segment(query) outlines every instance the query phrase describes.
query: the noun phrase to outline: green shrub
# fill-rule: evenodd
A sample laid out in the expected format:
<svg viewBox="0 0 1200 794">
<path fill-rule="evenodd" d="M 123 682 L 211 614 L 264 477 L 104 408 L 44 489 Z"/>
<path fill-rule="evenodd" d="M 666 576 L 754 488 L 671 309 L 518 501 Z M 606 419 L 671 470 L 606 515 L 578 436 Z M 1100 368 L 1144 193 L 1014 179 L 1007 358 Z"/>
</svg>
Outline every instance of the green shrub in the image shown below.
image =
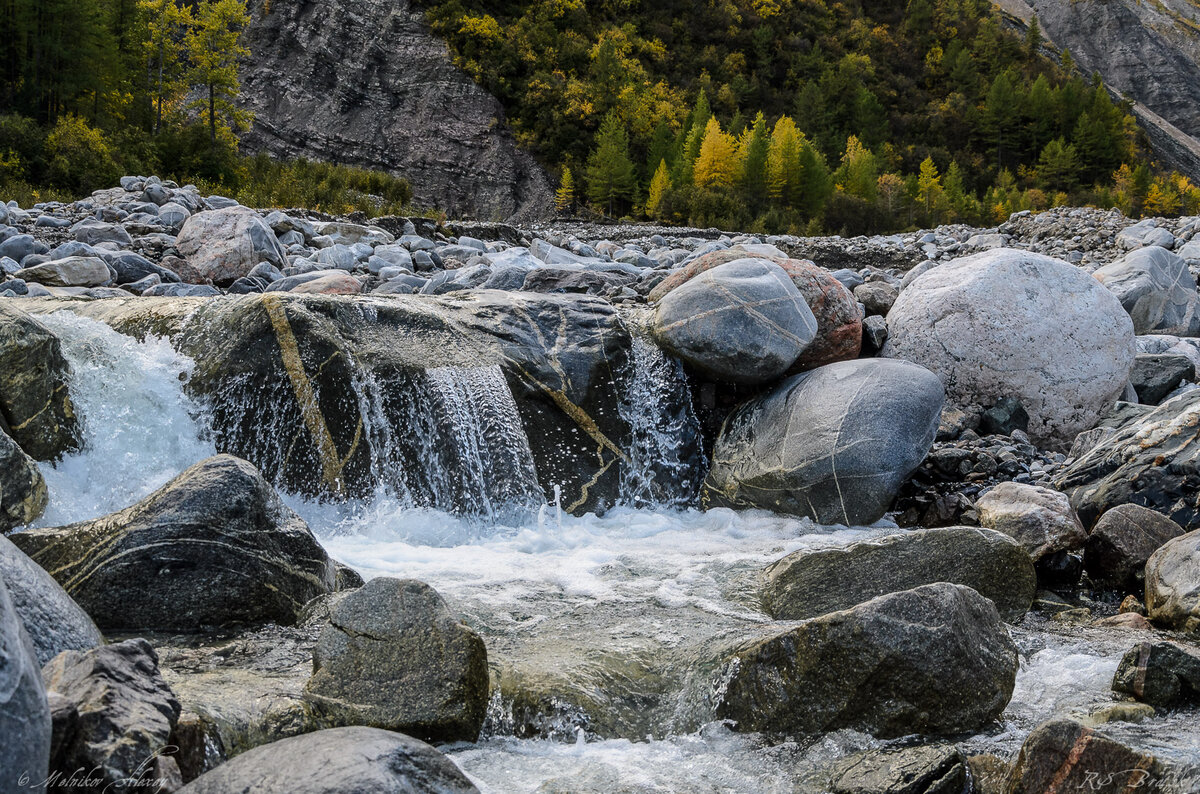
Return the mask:
<svg viewBox="0 0 1200 794">
<path fill-rule="evenodd" d="M 90 126 L 81 118 L 71 115 L 61 117 L 46 139 L 46 155 L 49 162 L 49 181 L 53 186 L 78 194 L 88 194 L 95 190 L 114 186 L 121 175 L 119 167 L 114 158 L 112 149 L 101 131 Z"/>
</svg>

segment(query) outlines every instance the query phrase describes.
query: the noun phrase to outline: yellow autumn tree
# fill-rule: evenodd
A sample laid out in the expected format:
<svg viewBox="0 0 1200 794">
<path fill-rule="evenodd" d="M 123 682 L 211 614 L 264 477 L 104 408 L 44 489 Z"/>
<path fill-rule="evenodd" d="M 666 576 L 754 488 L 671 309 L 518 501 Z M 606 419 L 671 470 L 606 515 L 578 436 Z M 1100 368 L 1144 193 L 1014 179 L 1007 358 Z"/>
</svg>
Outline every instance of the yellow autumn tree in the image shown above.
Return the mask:
<svg viewBox="0 0 1200 794">
<path fill-rule="evenodd" d="M 933 216 L 940 208 L 943 202 L 944 194 L 938 170 L 931 157 L 927 157 L 921 164 L 918 179 L 918 197 L 924 205 L 927 215 Z"/>
<path fill-rule="evenodd" d="M 732 136 L 722 130 L 719 122 L 715 117 L 708 120 L 698 155 L 693 170 L 693 179 L 696 186 L 702 188 L 727 188 L 732 186 L 739 171 L 736 142 Z"/>
<path fill-rule="evenodd" d="M 560 186 L 556 193 L 555 204 L 556 209 L 563 212 L 569 211 L 574 207 L 575 201 L 575 184 L 572 172 L 569 167 L 564 167 L 562 176 Z"/>
<path fill-rule="evenodd" d="M 663 198 L 670 185 L 669 170 L 665 159 L 663 159 L 656 170 L 649 185 L 645 211 L 646 215 L 655 219 L 659 218 Z"/>
</svg>

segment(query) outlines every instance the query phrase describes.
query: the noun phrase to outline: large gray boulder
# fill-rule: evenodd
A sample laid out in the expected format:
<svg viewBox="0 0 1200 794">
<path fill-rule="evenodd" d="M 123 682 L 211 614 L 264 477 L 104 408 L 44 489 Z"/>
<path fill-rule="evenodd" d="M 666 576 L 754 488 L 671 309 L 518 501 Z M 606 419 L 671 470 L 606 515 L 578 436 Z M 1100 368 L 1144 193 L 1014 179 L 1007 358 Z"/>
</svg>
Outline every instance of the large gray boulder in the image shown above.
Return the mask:
<svg viewBox="0 0 1200 794">
<path fill-rule="evenodd" d="M 40 517 L 48 504 L 48 494 L 43 475 L 35 463 L 0 426 L 0 533 L 28 524 Z"/>
<path fill-rule="evenodd" d="M 1157 333 L 1179 336 L 1200 336 L 1200 300 L 1195 277 L 1191 275 L 1185 260 L 1161 247 L 1152 246 L 1131 251 L 1122 259 L 1109 264 L 1094 272 L 1093 276 L 1116 296 L 1131 318 L 1137 335 Z"/>
<path fill-rule="evenodd" d="M 765 395 L 741 405 L 725 422 L 713 448 L 712 466 L 704 486 L 709 503 L 769 509 L 809 517 L 821 523 L 870 524 L 885 515 L 902 483 L 927 455 L 936 433 L 943 402 L 941 381 L 926 369 L 907 362 L 882 359 L 868 359 L 831 364 L 790 378 Z"/>
<path fill-rule="evenodd" d="M 72 600 L 57 582 L 43 569 L 6 538 L 0 536 L 0 578 L 7 584 L 10 597 L 33 643 L 39 665 L 43 665 L 65 650 L 87 650 L 103 643 L 103 636 L 85 611 Z"/>
<path fill-rule="evenodd" d="M 50 765 L 66 779 L 75 770 L 84 770 L 90 785 L 100 790 L 134 788 L 156 791 L 155 781 L 178 776 L 175 760 L 163 754 L 180 715 L 181 706 L 160 673 L 157 654 L 145 639 L 134 639 L 85 651 L 65 651 L 45 666 L 42 673 L 47 690 L 64 697 L 78 716 L 72 727 L 56 740 L 56 754 Z"/>
<path fill-rule="evenodd" d="M 937 373 L 944 383 L 949 404 L 973 411 L 991 406 L 1006 396 L 1018 399 L 1030 415 L 1029 434 L 1038 443 L 1068 446 L 1079 432 L 1092 428 L 1124 390 L 1135 357 L 1134 325 L 1116 297 L 1086 273 L 1066 262 L 1014 249 L 996 249 L 945 263 L 921 275 L 903 291 L 888 315 L 889 336 L 882 355 L 916 362 Z"/>
<path fill-rule="evenodd" d="M 202 212 L 192 216 L 184 224 L 177 239 L 176 248 L 195 272 L 200 278 L 184 279 L 198 283 L 207 280 L 221 286 L 226 286 L 246 275 L 259 263 L 265 261 L 280 268 L 288 266 L 286 254 L 272 230 L 256 211 L 238 206 L 225 209 Z"/>
<path fill-rule="evenodd" d="M 64 453 L 76 449 L 80 441 L 80 431 L 69 394 L 70 367 L 63 354 L 60 340 L 43 325 L 9 301 L 0 301 L 0 414 L 12 437 L 28 455 L 36 460 L 54 460 Z"/>
<path fill-rule="evenodd" d="M 322 632 L 313 655 L 314 673 L 306 688 L 306 696 L 334 724 L 359 724 L 399 731 L 429 741 L 476 741 L 484 720 L 489 690 L 486 647 L 479 635 L 459 622 L 434 589 L 419 581 L 377 578 L 337 602 L 330 612 L 330 623 Z"/>
<path fill-rule="evenodd" d="M 34 648 L 11 601 L 2 577 L 0 577 L 0 738 L 0 777 L 6 790 L 43 791 L 43 782 L 47 779 L 51 737 L 51 720 L 48 702 Z"/>
<path fill-rule="evenodd" d="M 1200 650 L 1190 649 L 1177 643 L 1159 641 L 1138 643 L 1125 653 L 1114 676 L 1112 688 L 1115 692 L 1131 696 L 1137 700 L 1159 708 L 1191 703 L 1200 703 Z"/>
<path fill-rule="evenodd" d="M 778 619 L 802 620 L 855 606 L 878 596 L 938 582 L 948 582 L 968 586 L 993 601 L 1004 620 L 1017 621 L 1028 611 L 1038 586 L 1032 559 L 1014 539 L 995 531 L 971 527 L 952 527 L 907 532 L 836 548 L 797 551 L 772 564 L 764 570 L 762 594 L 766 610 Z"/>
<path fill-rule="evenodd" d="M 335 566 L 303 521 L 281 502 L 277 494 L 251 464 L 226 454 L 199 462 L 136 505 L 108 516 L 64 527 L 28 530 L 11 536 L 14 543 L 50 573 L 103 630 L 196 631 L 206 627 L 267 622 L 293 623 L 308 600 L 334 590 Z"/>
<path fill-rule="evenodd" d="M 114 277 L 107 264 L 100 257 L 85 256 L 72 256 L 22 269 L 13 276 L 29 282 L 38 283 L 46 286 L 69 287 L 83 287 L 104 286 L 112 283 Z"/>
<path fill-rule="evenodd" d="M 285 739 L 249 750 L 196 779 L 180 790 L 180 794 L 230 794 L 234 792 L 261 794 L 479 794 L 477 790 L 452 761 L 425 743 L 401 734 L 369 727 L 343 727 L 324 730 Z"/>
<path fill-rule="evenodd" d="M 1165 627 L 1192 633 L 1200 633 L 1200 530 L 1196 530 L 1169 541 L 1152 554 L 1145 566 L 1145 595 L 1149 619 Z"/>
<path fill-rule="evenodd" d="M 1089 535 L 1086 543 L 1084 565 L 1093 582 L 1114 589 L 1124 588 L 1128 592 L 1141 592 L 1145 564 L 1162 545 L 1185 533 L 1179 525 L 1159 512 L 1132 503 L 1117 506 L 1103 514 Z"/>
<path fill-rule="evenodd" d="M 739 731 L 815 734 L 849 727 L 884 737 L 924 733 L 974 732 L 1000 716 L 1011 696 L 1018 666 L 1017 650 L 993 603 L 969 588 L 945 582 L 879 597 L 851 609 L 826 615 L 739 646 L 725 655 L 712 681 L 716 718 L 734 720 Z"/>
<path fill-rule="evenodd" d="M 1017 540 L 1035 561 L 1057 552 L 1083 549 L 1087 535 L 1066 495 L 1047 488 L 1005 481 L 983 495 L 976 503 L 980 525 L 1003 533 Z"/>
<path fill-rule="evenodd" d="M 711 378 L 738 383 L 764 383 L 784 375 L 817 334 L 817 320 L 791 278 L 778 264 L 764 259 L 745 258 L 726 263 L 706 271 L 666 294 L 658 303 L 652 328 L 653 335 L 665 349 Z"/>
</svg>

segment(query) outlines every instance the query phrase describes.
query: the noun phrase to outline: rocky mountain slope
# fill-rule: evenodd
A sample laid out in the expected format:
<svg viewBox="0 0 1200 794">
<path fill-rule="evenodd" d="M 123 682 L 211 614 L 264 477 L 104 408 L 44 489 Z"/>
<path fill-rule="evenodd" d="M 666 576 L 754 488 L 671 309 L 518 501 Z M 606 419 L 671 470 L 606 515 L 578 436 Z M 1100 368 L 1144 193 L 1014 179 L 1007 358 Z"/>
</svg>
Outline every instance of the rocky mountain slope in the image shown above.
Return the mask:
<svg viewBox="0 0 1200 794">
<path fill-rule="evenodd" d="M 245 138 L 250 148 L 288 157 L 303 156 L 391 170 L 411 180 L 417 202 L 438 206 L 453 214 L 494 220 L 535 217 L 550 206 L 552 193 L 546 176 L 530 156 L 518 149 L 505 124 L 501 104 L 452 64 L 443 43 L 430 33 L 419 12 L 406 1 L 377 0 L 319 3 L 302 0 L 252 0 L 248 43 L 254 57 L 243 67 L 243 104 L 256 115 L 253 126 Z"/>
</svg>

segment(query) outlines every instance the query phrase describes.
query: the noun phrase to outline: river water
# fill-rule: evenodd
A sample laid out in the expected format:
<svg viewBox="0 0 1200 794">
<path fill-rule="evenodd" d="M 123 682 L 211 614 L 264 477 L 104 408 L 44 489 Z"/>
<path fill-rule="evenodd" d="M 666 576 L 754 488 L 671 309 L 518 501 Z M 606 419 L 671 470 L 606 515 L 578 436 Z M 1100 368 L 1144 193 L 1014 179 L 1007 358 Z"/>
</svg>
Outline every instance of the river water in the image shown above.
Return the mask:
<svg viewBox="0 0 1200 794">
<path fill-rule="evenodd" d="M 308 523 L 331 554 L 368 577 L 384 575 L 420 579 L 434 586 L 484 639 L 500 677 L 547 682 L 548 706 L 534 730 L 517 731 L 510 701 L 496 696 L 480 742 L 443 748 L 484 792 L 764 792 L 821 791 L 816 771 L 850 752 L 882 746 L 869 736 L 845 731 L 798 743 L 735 733 L 726 725 L 709 721 L 686 694 L 688 652 L 707 638 L 768 622 L 756 604 L 755 576 L 764 566 L 797 549 L 842 544 L 900 530 L 886 522 L 874 527 L 827 527 L 764 512 L 686 509 L 699 480 L 675 456 L 673 438 L 695 431 L 688 416 L 662 411 L 661 401 L 683 381 L 672 363 L 643 348 L 635 352 L 637 400 L 627 400 L 630 424 L 640 428 L 632 467 L 624 482 L 627 505 L 598 516 L 573 517 L 531 495 L 532 461 L 503 378 L 493 371 L 429 371 L 430 405 L 448 413 L 451 431 L 432 439 L 426 468 L 437 466 L 441 447 L 452 446 L 456 464 L 447 470 L 383 477 L 375 497 L 350 504 L 323 504 L 285 495 L 285 499 Z M 138 501 L 196 462 L 215 453 L 203 411 L 181 389 L 195 365 L 163 340 L 134 341 L 99 323 L 62 312 L 41 319 L 61 337 L 73 371 L 71 390 L 87 438 L 84 450 L 44 469 L 51 503 L 40 525 L 58 525 L 103 515 Z M 1031 615 L 1011 630 L 1023 654 L 1015 694 L 1000 722 L 976 736 L 957 738 L 968 751 L 1012 757 L 1031 728 L 1052 716 L 1083 712 L 1112 701 L 1110 682 L 1121 655 L 1141 634 L 1074 626 Z M 1131 729 L 1172 759 L 1200 758 L 1200 721 L 1193 712 L 1156 717 Z M 439 486 L 469 495 L 469 509 L 449 513 L 435 496 Z M 394 419 L 364 409 L 382 451 Z M 665 479 L 675 484 L 670 494 L 657 485 Z"/>
</svg>

